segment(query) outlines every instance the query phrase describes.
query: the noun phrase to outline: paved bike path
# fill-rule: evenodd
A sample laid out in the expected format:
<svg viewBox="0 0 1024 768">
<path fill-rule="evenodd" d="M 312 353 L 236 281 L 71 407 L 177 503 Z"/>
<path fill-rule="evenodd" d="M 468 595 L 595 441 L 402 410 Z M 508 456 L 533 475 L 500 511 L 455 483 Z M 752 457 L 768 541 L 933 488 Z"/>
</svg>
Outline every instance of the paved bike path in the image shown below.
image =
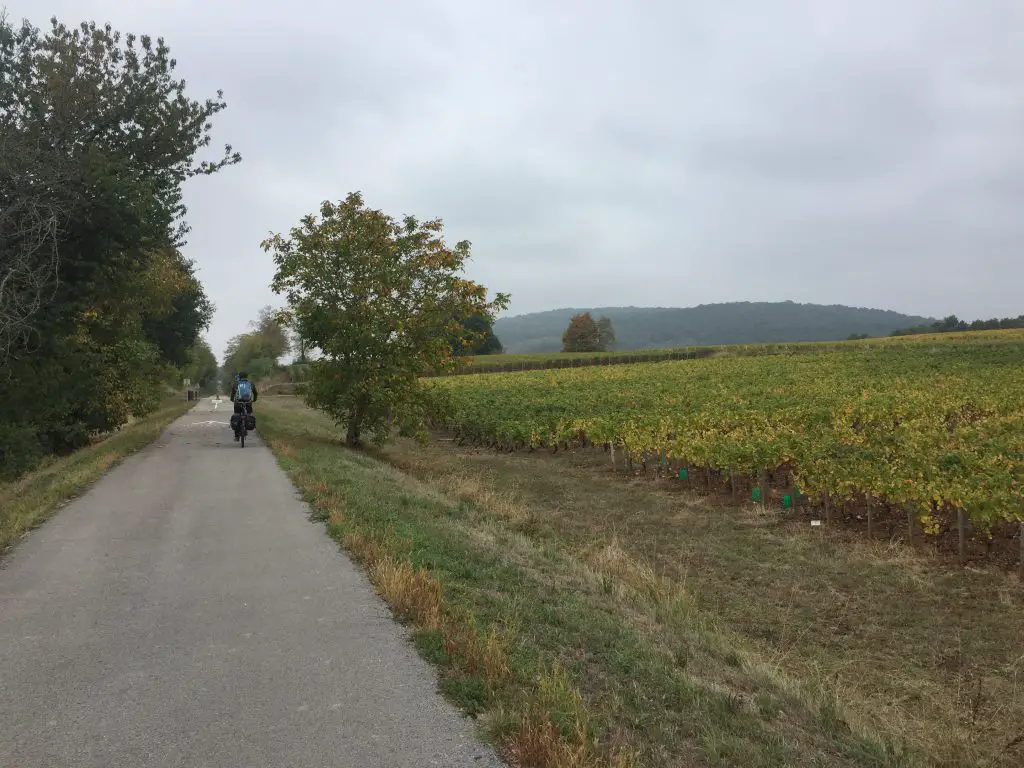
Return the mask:
<svg viewBox="0 0 1024 768">
<path fill-rule="evenodd" d="M 419 658 L 366 579 L 317 525 L 309 523 L 306 507 L 255 432 L 240 449 L 227 426 L 231 404 L 205 400 L 167 429 L 156 443 L 125 462 L 27 538 L 0 563 L 0 767 L 161 768 L 309 767 L 500 766 L 501 762 L 475 739 L 471 724 L 436 693 L 436 674 Z"/>
</svg>

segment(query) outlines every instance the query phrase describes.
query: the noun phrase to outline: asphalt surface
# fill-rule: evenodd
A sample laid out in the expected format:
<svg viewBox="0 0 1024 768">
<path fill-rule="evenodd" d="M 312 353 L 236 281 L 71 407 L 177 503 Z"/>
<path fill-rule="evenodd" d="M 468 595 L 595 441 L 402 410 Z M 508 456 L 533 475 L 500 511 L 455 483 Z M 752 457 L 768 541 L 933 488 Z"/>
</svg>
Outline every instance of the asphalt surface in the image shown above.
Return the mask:
<svg viewBox="0 0 1024 768">
<path fill-rule="evenodd" d="M 437 676 L 417 653 L 362 574 L 308 516 L 307 508 L 256 433 L 242 450 L 234 441 L 228 424 L 231 404 L 205 400 L 169 427 L 155 444 L 130 458 L 16 547 L 0 564 L 0 766 L 128 768 L 186 766 L 193 768 L 309 767 L 499 766 L 503 764 L 476 740 L 471 723 L 437 694 Z"/>
</svg>

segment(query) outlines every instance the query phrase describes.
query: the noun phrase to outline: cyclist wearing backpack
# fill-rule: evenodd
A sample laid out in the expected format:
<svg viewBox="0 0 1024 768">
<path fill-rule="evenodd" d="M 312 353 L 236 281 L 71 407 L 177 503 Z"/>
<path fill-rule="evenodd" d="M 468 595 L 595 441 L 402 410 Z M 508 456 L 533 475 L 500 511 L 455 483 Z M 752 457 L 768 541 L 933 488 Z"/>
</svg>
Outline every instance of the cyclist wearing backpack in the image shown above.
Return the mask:
<svg viewBox="0 0 1024 768">
<path fill-rule="evenodd" d="M 258 395 L 255 385 L 249 380 L 247 372 L 238 372 L 230 394 L 230 399 L 234 405 L 234 414 L 231 421 L 235 434 L 235 440 L 239 440 L 238 427 L 238 415 L 245 417 L 252 414 L 253 410 L 252 405 L 256 400 Z"/>
</svg>

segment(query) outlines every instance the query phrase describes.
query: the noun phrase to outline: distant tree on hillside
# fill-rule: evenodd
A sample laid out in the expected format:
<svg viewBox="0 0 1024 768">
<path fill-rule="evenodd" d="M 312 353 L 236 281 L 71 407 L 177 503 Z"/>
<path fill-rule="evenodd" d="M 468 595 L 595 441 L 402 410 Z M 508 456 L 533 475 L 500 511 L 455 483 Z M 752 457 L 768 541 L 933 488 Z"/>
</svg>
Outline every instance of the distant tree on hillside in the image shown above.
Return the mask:
<svg viewBox="0 0 1024 768">
<path fill-rule="evenodd" d="M 588 311 L 582 314 L 573 315 L 562 337 L 563 352 L 594 352 L 601 351 L 601 330 Z"/>
</svg>

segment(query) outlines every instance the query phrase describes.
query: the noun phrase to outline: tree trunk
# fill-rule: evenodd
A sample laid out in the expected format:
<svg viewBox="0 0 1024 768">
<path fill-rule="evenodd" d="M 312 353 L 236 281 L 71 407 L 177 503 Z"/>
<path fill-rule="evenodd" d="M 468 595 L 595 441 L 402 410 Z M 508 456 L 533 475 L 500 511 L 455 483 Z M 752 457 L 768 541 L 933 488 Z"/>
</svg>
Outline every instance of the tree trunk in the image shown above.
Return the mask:
<svg viewBox="0 0 1024 768">
<path fill-rule="evenodd" d="M 357 410 L 354 410 L 349 413 L 347 434 L 346 439 L 346 445 L 351 448 L 359 448 L 363 446 L 360 438 L 361 424 L 363 417 L 362 413 Z"/>
</svg>

